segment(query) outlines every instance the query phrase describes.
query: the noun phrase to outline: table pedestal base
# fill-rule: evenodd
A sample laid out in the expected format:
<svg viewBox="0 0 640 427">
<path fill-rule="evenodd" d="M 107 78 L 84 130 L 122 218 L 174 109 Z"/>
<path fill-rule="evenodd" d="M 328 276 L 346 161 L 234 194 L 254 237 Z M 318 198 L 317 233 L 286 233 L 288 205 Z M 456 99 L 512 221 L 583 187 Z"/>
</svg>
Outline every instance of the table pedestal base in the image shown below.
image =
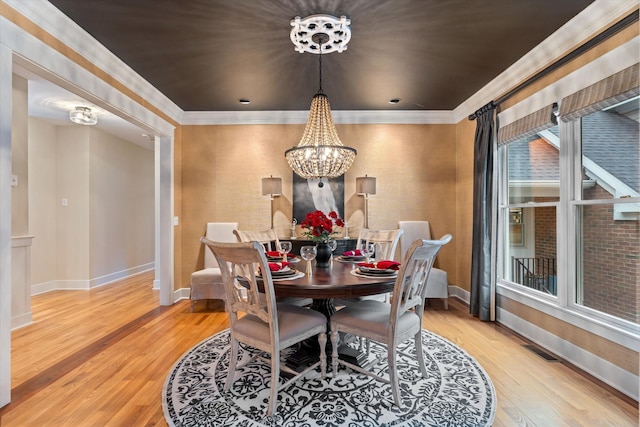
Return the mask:
<svg viewBox="0 0 640 427">
<path fill-rule="evenodd" d="M 318 361 L 320 352 L 317 336 L 301 341 L 298 351 L 287 357 L 287 365 L 297 371 L 303 371 L 308 365 Z M 310 308 L 324 314 L 327 318 L 327 340 L 326 351 L 327 359 L 331 360 L 332 346 L 330 339 L 330 325 L 329 321 L 332 314 L 336 313 L 336 309 L 333 303 L 333 299 L 314 299 Z M 339 359 L 340 359 L 360 367 L 367 359 L 367 355 L 345 344 L 344 336 L 341 334 L 338 350 Z"/>
</svg>

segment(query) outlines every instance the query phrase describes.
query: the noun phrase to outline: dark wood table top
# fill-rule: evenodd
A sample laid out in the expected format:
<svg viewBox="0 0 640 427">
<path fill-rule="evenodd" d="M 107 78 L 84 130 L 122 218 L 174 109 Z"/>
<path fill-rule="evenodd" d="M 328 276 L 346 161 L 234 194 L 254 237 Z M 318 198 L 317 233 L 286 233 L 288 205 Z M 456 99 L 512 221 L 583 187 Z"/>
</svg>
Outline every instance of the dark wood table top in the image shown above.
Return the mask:
<svg viewBox="0 0 640 427">
<path fill-rule="evenodd" d="M 333 260 L 329 268 L 317 268 L 313 265 L 312 275 L 292 280 L 273 281 L 276 296 L 302 297 L 318 299 L 341 298 L 348 298 L 393 292 L 396 277 L 361 277 L 352 275 L 350 271 L 358 266 L 354 263 L 346 263 Z M 292 266 L 302 272 L 306 272 L 306 261 L 302 260 Z"/>
</svg>

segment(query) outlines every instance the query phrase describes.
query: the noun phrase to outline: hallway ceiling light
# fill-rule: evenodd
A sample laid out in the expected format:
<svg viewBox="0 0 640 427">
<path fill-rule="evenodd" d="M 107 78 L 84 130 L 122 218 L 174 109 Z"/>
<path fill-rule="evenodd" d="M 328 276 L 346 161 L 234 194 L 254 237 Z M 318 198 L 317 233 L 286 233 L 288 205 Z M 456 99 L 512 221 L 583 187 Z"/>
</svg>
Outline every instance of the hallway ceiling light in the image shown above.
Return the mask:
<svg viewBox="0 0 640 427">
<path fill-rule="evenodd" d="M 86 125 L 93 125 L 97 124 L 97 118 L 96 114 L 92 112 L 90 108 L 80 106 L 76 106 L 74 110 L 70 111 L 69 116 L 71 121 L 77 124 Z"/>
</svg>

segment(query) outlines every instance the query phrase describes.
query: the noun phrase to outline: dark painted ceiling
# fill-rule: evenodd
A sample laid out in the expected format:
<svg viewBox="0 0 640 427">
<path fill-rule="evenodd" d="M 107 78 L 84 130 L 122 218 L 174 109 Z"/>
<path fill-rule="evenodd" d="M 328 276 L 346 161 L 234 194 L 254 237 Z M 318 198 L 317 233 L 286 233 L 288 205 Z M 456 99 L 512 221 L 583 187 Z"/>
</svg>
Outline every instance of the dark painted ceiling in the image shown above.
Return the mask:
<svg viewBox="0 0 640 427">
<path fill-rule="evenodd" d="M 323 55 L 323 88 L 335 110 L 452 110 L 464 101 L 590 4 L 590 0 L 210 0 L 49 0 L 57 7 L 185 111 L 306 110 L 318 88 L 318 55 L 295 52 L 289 37 L 291 18 L 321 13 L 351 18 L 352 37 L 346 52 Z M 241 98 L 252 100 L 248 106 L 238 103 Z M 395 105 L 388 103 L 393 97 L 402 101 Z"/>
</svg>

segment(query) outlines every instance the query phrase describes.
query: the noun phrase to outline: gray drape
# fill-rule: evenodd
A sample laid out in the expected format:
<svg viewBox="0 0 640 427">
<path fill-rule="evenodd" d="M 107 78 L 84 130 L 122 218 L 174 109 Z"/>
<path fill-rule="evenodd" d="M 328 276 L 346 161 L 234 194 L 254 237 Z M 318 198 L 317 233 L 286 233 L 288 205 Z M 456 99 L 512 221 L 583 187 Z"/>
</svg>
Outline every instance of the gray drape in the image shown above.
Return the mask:
<svg viewBox="0 0 640 427">
<path fill-rule="evenodd" d="M 495 320 L 494 293 L 492 284 L 491 253 L 492 242 L 493 166 L 493 149 L 492 145 L 495 125 L 494 115 L 495 111 L 494 103 L 490 103 L 475 113 L 476 121 L 476 130 L 474 144 L 474 181 L 473 204 L 473 227 L 470 314 L 478 316 L 480 320 L 491 321 Z"/>
</svg>

